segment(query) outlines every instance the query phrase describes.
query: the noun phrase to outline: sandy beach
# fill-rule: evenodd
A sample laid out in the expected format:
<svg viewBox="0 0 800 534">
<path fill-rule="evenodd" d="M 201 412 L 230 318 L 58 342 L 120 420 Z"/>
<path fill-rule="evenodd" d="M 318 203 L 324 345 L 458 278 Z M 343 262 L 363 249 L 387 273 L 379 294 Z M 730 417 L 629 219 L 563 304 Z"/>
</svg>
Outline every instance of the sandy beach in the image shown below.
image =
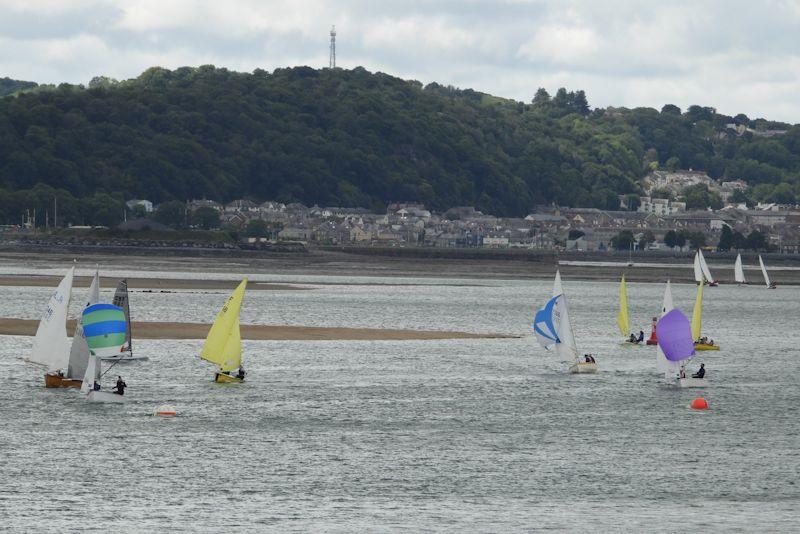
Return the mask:
<svg viewBox="0 0 800 534">
<path fill-rule="evenodd" d="M 353 328 L 253 325 L 241 325 L 241 338 L 247 340 L 409 340 L 504 338 L 515 337 L 501 334 L 482 334 L 448 331 L 431 331 Z M 211 324 L 164 322 L 132 322 L 132 329 L 135 339 L 205 339 Z M 39 320 L 32 320 L 12 318 L 0 318 L 0 335 L 16 335 L 31 336 L 35 335 Z M 75 321 L 70 319 L 67 323 L 67 331 L 72 332 L 75 328 Z"/>
</svg>

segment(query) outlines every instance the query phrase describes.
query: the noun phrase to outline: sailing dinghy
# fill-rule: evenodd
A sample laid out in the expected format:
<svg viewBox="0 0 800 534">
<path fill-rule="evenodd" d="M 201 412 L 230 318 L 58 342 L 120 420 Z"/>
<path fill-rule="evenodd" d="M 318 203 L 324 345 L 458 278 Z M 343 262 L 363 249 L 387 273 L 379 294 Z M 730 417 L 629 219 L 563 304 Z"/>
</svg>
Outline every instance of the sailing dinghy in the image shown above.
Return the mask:
<svg viewBox="0 0 800 534">
<path fill-rule="evenodd" d="M 52 295 L 41 318 L 34 338 L 31 353 L 24 360 L 45 368 L 45 387 L 49 388 L 64 387 L 78 387 L 65 377 L 70 357 L 70 346 L 66 328 L 66 321 L 71 295 L 75 267 L 71 267 Z"/>
<path fill-rule="evenodd" d="M 575 341 L 569 317 L 566 299 L 561 282 L 560 274 L 557 270 L 555 278 L 551 299 L 536 313 L 533 326 L 535 335 L 541 346 L 548 350 L 554 345 L 558 354 L 565 359 L 574 361 L 569 368 L 569 372 L 575 374 L 588 374 L 597 372 L 598 367 L 592 355 L 580 356 Z"/>
<path fill-rule="evenodd" d="M 692 316 L 691 327 L 691 331 L 695 344 L 695 350 L 702 351 L 714 350 L 716 351 L 721 350 L 719 346 L 714 344 L 713 340 L 709 340 L 705 337 L 701 336 L 702 332 L 702 313 L 703 301 L 704 285 L 702 281 L 698 287 L 697 294 Z"/>
<path fill-rule="evenodd" d="M 240 383 L 244 381 L 244 371 L 241 363 L 242 351 L 239 318 L 239 314 L 247 282 L 246 277 L 232 293 L 218 314 L 206 338 L 200 357 L 218 366 L 218 370 L 215 374 L 214 381 L 220 383 Z M 230 371 L 239 370 L 236 375 L 232 375 Z"/>
<path fill-rule="evenodd" d="M 662 316 L 658 323 L 658 349 L 659 369 L 665 371 L 665 378 L 670 382 L 681 388 L 702 387 L 706 385 L 706 380 L 703 378 L 685 377 L 685 363 L 695 355 L 695 346 L 693 342 L 691 328 L 689 321 L 679 309 L 671 309 Z"/>
<path fill-rule="evenodd" d="M 617 318 L 617 325 L 624 340 L 622 345 L 629 346 L 634 346 L 639 344 L 630 341 L 631 329 L 630 331 L 629 315 L 627 299 L 627 293 L 625 276 L 623 275 L 620 283 L 619 294 L 620 307 Z"/>
<path fill-rule="evenodd" d="M 734 277 L 736 284 L 743 285 L 747 284 L 743 269 L 741 254 L 737 254 L 734 266 Z"/>
<path fill-rule="evenodd" d="M 56 377 L 50 376 L 46 378 L 55 385 L 48 387 L 81 387 L 89 360 L 90 351 L 83 334 L 83 325 L 80 319 L 76 321 L 75 329 L 72 338 L 66 375 L 65 377 Z M 85 302 L 84 308 L 99 302 L 100 294 L 99 272 L 97 268 L 90 284 Z M 56 385 L 56 381 L 60 381 L 60 385 Z"/>
<path fill-rule="evenodd" d="M 122 403 L 126 401 L 123 395 L 102 390 L 100 381 L 102 360 L 105 356 L 110 356 L 118 353 L 124 348 L 126 341 L 126 325 L 124 309 L 110 304 L 98 303 L 86 307 L 82 314 L 81 319 L 83 334 L 89 349 L 89 359 L 80 392 L 87 394 L 87 401 L 98 403 Z"/>
<path fill-rule="evenodd" d="M 764 263 L 762 259 L 761 255 L 758 256 L 761 270 L 764 278 L 765 284 L 768 289 L 776 289 L 776 283 L 771 281 Z"/>
<path fill-rule="evenodd" d="M 129 301 L 129 297 L 127 279 L 123 279 L 118 283 L 112 303 L 123 310 L 125 315 L 126 329 L 126 343 L 121 352 L 111 356 L 101 358 L 107 361 L 111 360 L 121 362 L 139 360 L 148 360 L 147 356 L 139 354 L 134 355 L 132 344 L 132 330 Z"/>
<path fill-rule="evenodd" d="M 702 252 L 702 251 L 698 249 L 694 259 L 694 271 L 695 281 L 699 284 L 704 281 L 708 286 L 713 287 L 718 286 L 718 282 L 714 280 L 713 276 L 711 274 Z"/>
</svg>

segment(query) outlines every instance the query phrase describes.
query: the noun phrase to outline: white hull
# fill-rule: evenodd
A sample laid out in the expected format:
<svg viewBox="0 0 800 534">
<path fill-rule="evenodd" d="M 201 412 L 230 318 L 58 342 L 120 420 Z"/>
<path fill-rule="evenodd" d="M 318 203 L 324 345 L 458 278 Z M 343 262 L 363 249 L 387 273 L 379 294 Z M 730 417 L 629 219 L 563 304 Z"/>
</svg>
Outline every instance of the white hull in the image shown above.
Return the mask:
<svg viewBox="0 0 800 534">
<path fill-rule="evenodd" d="M 569 372 L 572 374 L 592 374 L 597 373 L 598 367 L 596 363 L 582 362 L 574 362 L 569 368 Z"/>
<path fill-rule="evenodd" d="M 92 390 L 87 394 L 87 398 L 88 402 L 99 403 L 119 403 L 119 404 L 127 402 L 124 396 L 113 393 L 101 391 L 96 391 Z"/>
<path fill-rule="evenodd" d="M 132 355 L 129 353 L 120 353 L 119 355 L 105 356 L 101 358 L 104 361 L 117 361 L 121 362 L 130 361 L 141 361 L 148 360 L 148 356 L 138 355 Z"/>
<path fill-rule="evenodd" d="M 676 383 L 677 387 L 684 388 L 700 388 L 708 386 L 708 382 L 706 379 L 696 378 L 687 377 L 687 378 L 676 379 Z"/>
</svg>

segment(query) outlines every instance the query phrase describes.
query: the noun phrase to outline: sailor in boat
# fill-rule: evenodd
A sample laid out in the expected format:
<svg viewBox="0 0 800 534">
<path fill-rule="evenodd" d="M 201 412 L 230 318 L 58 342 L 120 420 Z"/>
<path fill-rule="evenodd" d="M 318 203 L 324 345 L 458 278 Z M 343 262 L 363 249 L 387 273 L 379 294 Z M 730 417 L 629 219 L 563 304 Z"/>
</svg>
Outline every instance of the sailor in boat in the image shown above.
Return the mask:
<svg viewBox="0 0 800 534">
<path fill-rule="evenodd" d="M 694 374 L 693 373 L 692 378 L 700 378 L 700 379 L 704 378 L 705 372 L 704 363 L 701 363 L 699 370 Z"/>
<path fill-rule="evenodd" d="M 118 378 L 115 386 L 112 391 L 116 394 L 120 395 L 124 395 L 124 391 L 127 386 L 122 377 L 118 375 Z"/>
<path fill-rule="evenodd" d="M 640 330 L 638 340 L 637 338 L 637 343 L 641 343 L 644 342 L 644 334 L 643 330 Z"/>
<path fill-rule="evenodd" d="M 237 373 L 236 378 L 241 379 L 239 380 L 244 380 L 246 372 L 245 371 L 243 367 L 243 366 L 240 365 L 240 366 Z"/>
<path fill-rule="evenodd" d="M 585 363 L 596 363 L 595 359 L 594 358 L 591 354 L 585 354 Z"/>
<path fill-rule="evenodd" d="M 636 334 L 631 333 L 628 341 L 631 343 L 637 343 L 639 342 L 635 335 Z"/>
<path fill-rule="evenodd" d="M 99 383 L 95 380 L 93 383 L 92 389 L 95 391 L 100 391 L 101 389 L 101 387 Z"/>
</svg>

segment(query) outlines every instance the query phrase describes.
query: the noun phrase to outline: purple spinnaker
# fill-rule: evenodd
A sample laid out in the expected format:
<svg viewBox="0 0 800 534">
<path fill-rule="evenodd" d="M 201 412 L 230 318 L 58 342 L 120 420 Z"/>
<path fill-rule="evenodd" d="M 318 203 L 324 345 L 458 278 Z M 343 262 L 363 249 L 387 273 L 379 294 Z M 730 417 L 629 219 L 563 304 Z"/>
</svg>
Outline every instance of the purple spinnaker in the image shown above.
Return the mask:
<svg viewBox="0 0 800 534">
<path fill-rule="evenodd" d="M 690 323 L 686 316 L 678 309 L 673 309 L 662 317 L 657 323 L 656 330 L 658 333 L 658 343 L 667 359 L 671 361 L 680 361 L 692 357 L 695 353 Z"/>
</svg>

